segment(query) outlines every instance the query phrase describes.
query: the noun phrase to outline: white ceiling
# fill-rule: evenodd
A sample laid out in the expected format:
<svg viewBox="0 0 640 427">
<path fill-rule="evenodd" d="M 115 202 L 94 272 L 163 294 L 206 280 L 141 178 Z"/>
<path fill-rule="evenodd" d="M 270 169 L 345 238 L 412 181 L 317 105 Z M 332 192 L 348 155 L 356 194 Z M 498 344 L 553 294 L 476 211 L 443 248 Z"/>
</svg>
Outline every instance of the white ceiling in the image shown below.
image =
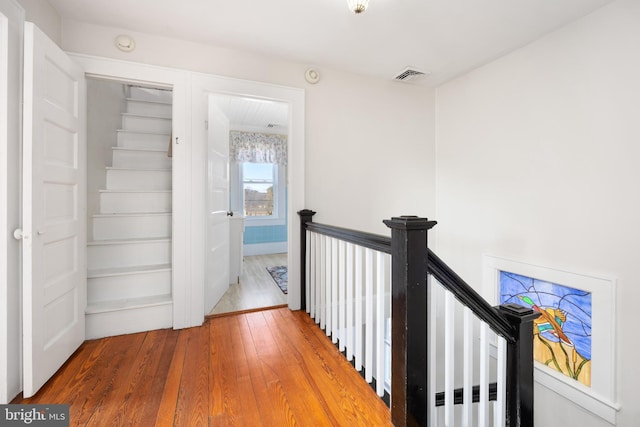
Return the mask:
<svg viewBox="0 0 640 427">
<path fill-rule="evenodd" d="M 600 7 L 614 0 L 371 0 L 368 11 L 357 16 L 348 10 L 345 0 L 49 0 L 62 17 L 95 24 L 109 26 L 250 51 L 319 67 L 326 66 L 347 71 L 390 79 L 409 65 L 430 73 L 420 84 L 435 86 L 465 72 L 488 62 Z"/>
<path fill-rule="evenodd" d="M 287 103 L 235 96 L 216 95 L 212 97 L 213 101 L 223 112 L 229 120 L 231 130 L 240 130 L 256 132 L 264 132 L 288 134 L 289 110 Z"/>
</svg>

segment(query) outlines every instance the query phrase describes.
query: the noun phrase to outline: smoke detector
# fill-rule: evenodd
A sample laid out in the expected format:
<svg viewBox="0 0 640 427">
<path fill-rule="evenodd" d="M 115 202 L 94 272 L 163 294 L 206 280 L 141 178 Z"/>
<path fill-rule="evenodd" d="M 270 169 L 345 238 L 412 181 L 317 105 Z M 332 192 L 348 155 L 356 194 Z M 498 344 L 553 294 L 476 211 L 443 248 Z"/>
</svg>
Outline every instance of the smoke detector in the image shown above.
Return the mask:
<svg viewBox="0 0 640 427">
<path fill-rule="evenodd" d="M 418 69 L 414 67 L 407 67 L 404 69 L 393 78 L 393 80 L 406 82 L 418 80 L 429 74 L 425 72 Z"/>
</svg>

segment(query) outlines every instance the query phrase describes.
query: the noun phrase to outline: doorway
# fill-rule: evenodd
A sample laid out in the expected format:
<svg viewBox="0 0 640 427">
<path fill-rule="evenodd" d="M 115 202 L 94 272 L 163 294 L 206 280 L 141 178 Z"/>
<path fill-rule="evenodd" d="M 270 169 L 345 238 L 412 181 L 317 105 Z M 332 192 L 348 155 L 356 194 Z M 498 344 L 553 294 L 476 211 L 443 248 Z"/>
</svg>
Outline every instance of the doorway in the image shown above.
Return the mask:
<svg viewBox="0 0 640 427">
<path fill-rule="evenodd" d="M 228 197 L 229 215 L 229 286 L 209 314 L 220 314 L 283 305 L 287 303 L 288 281 L 288 232 L 287 143 L 290 125 L 289 105 L 285 102 L 241 96 L 214 94 L 210 98 L 211 107 L 225 120 L 210 118 L 210 123 L 228 123 L 229 169 L 229 193 Z"/>
</svg>

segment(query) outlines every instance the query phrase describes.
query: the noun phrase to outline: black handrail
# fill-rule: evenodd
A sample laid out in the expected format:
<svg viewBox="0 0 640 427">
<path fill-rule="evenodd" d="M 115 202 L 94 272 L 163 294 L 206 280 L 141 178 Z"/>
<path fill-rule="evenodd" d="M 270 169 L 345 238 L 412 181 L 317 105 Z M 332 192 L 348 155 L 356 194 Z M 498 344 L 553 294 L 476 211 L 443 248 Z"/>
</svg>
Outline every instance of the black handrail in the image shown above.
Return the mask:
<svg viewBox="0 0 640 427">
<path fill-rule="evenodd" d="M 468 307 L 474 314 L 487 324 L 492 329 L 510 343 L 516 343 L 515 330 L 502 314 L 498 310 L 492 306 L 457 274 L 430 249 L 427 249 L 428 253 L 428 272 L 431 274 L 464 305 Z"/>
<path fill-rule="evenodd" d="M 306 223 L 307 230 L 328 236 L 337 238 L 344 241 L 385 253 L 391 254 L 391 239 L 385 236 L 354 230 L 328 225 L 313 222 Z"/>
</svg>

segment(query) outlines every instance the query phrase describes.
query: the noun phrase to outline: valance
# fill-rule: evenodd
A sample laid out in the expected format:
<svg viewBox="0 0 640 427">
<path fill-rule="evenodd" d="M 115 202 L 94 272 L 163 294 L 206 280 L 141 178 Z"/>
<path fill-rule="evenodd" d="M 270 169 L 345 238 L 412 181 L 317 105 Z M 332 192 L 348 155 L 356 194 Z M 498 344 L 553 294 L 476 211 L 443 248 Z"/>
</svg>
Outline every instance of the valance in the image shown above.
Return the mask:
<svg viewBox="0 0 640 427">
<path fill-rule="evenodd" d="M 251 132 L 230 131 L 230 157 L 231 161 L 241 162 L 262 163 L 273 163 L 283 166 L 287 166 L 287 136 L 281 135 Z"/>
</svg>

